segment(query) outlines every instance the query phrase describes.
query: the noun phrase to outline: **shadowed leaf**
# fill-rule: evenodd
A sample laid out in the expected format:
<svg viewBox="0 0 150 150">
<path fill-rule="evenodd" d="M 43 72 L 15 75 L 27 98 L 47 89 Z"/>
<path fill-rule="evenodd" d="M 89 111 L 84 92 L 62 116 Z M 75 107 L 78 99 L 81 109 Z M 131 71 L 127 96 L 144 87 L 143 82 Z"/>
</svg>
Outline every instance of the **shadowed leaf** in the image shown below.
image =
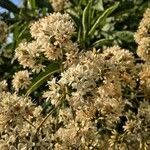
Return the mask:
<svg viewBox="0 0 150 150">
<path fill-rule="evenodd" d="M 55 73 L 59 71 L 60 69 L 60 64 L 58 63 L 54 63 L 56 62 L 52 63 L 46 68 L 44 72 L 41 72 L 38 76 L 33 79 L 31 84 L 29 88 L 26 93 L 26 95 L 29 95 L 37 89 L 44 83 L 45 83 L 50 76 Z"/>
</svg>

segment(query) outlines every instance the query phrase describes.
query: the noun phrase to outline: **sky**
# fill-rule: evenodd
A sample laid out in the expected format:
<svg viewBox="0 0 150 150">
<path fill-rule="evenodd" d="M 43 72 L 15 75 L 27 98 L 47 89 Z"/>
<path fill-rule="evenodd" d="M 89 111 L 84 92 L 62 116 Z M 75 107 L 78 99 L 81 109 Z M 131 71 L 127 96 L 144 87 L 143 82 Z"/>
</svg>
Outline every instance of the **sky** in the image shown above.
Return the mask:
<svg viewBox="0 0 150 150">
<path fill-rule="evenodd" d="M 20 5 L 23 0 L 11 0 L 14 4 L 19 5 Z M 9 34 L 8 38 L 7 39 L 7 43 L 10 43 L 12 40 L 12 34 Z M 7 11 L 1 7 L 0 8 L 0 13 L 3 12 Z M 1 19 L 1 18 L 0 17 L 0 19 Z M 2 49 L 1 48 L 1 50 L 2 50 Z"/>
<path fill-rule="evenodd" d="M 12 2 L 18 5 L 22 0 L 11 0 Z"/>
<path fill-rule="evenodd" d="M 20 4 L 22 0 L 11 0 L 14 4 L 19 5 Z M 2 12 L 6 11 L 6 10 L 0 7 L 0 12 Z"/>
</svg>

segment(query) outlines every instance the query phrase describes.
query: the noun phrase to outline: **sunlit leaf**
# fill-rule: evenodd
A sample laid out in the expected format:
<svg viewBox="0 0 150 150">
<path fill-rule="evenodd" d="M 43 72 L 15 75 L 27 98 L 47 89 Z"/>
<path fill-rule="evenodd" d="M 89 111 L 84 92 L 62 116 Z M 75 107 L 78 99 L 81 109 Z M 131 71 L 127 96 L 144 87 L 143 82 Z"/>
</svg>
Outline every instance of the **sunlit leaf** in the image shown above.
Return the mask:
<svg viewBox="0 0 150 150">
<path fill-rule="evenodd" d="M 83 12 L 82 22 L 83 30 L 83 38 L 85 39 L 89 26 L 90 22 L 90 11 L 92 3 L 92 0 L 90 0 L 88 4 L 85 8 Z"/>
<path fill-rule="evenodd" d="M 36 1 L 34 0 L 29 0 L 30 4 L 32 9 L 36 9 Z"/>
<path fill-rule="evenodd" d="M 98 2 L 96 2 L 96 3 L 92 8 L 97 10 L 100 11 L 104 11 L 103 2 L 103 0 L 98 0 Z"/>
<path fill-rule="evenodd" d="M 116 3 L 112 6 L 110 7 L 101 14 L 103 15 L 99 16 L 99 17 L 96 21 L 92 27 L 89 32 L 89 35 L 93 34 L 98 26 L 112 13 L 119 5 L 119 2 Z"/>
</svg>

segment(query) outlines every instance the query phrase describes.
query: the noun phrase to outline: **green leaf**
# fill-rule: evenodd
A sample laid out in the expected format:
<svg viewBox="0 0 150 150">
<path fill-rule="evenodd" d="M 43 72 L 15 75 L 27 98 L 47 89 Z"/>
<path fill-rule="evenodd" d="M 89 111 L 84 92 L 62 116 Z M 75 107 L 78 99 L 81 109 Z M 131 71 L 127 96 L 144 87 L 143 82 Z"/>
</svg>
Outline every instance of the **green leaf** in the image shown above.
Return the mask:
<svg viewBox="0 0 150 150">
<path fill-rule="evenodd" d="M 34 0 L 29 0 L 30 4 L 32 9 L 36 9 L 36 1 Z"/>
<path fill-rule="evenodd" d="M 112 13 L 119 5 L 119 2 L 117 2 L 112 6 L 110 7 L 102 13 L 102 14 L 96 21 L 89 32 L 88 36 L 89 35 L 92 35 L 95 31 L 98 26 Z"/>
<path fill-rule="evenodd" d="M 79 25 L 80 19 L 80 18 L 78 14 L 76 14 L 78 13 L 73 10 L 75 9 L 70 8 L 65 11 L 68 13 L 69 13 L 69 15 L 73 18 L 77 25 L 78 23 Z"/>
<path fill-rule="evenodd" d="M 98 2 L 96 2 L 96 3 L 92 8 L 99 11 L 104 11 L 103 2 L 103 0 L 98 0 Z"/>
<path fill-rule="evenodd" d="M 23 27 L 24 29 L 25 23 L 22 23 L 22 21 L 18 21 L 20 22 L 15 23 L 13 27 L 14 37 L 16 41 L 18 38 L 18 36 L 22 30 Z"/>
<path fill-rule="evenodd" d="M 88 1 L 89 0 L 81 0 L 80 3 L 80 5 L 87 5 Z"/>
<path fill-rule="evenodd" d="M 52 62 L 54 63 L 52 63 L 46 68 L 44 72 L 41 72 L 38 76 L 33 79 L 31 85 L 30 85 L 28 90 L 26 91 L 26 95 L 29 95 L 37 89 L 44 83 L 45 83 L 50 76 L 55 73 L 59 71 L 60 71 L 60 64 L 58 63 Z"/>
<path fill-rule="evenodd" d="M 42 15 L 45 16 L 46 16 L 47 10 L 46 8 L 42 8 Z"/>
<path fill-rule="evenodd" d="M 83 39 L 85 40 L 87 34 L 89 23 L 90 25 L 90 7 L 91 9 L 92 0 L 90 0 L 88 4 L 85 8 L 83 12 L 82 22 L 83 30 Z"/>
<path fill-rule="evenodd" d="M 27 31 L 28 27 L 28 25 L 24 25 L 22 29 L 18 35 L 18 39 L 22 37 L 25 32 Z"/>
<path fill-rule="evenodd" d="M 78 34 L 77 42 L 78 41 L 80 44 L 82 42 L 81 31 L 81 27 L 79 27 Z"/>
<path fill-rule="evenodd" d="M 92 47 L 96 47 L 95 48 L 106 45 L 110 45 L 112 42 L 112 40 L 102 39 L 99 40 L 94 43 L 93 43 Z"/>
<path fill-rule="evenodd" d="M 115 37 L 116 36 L 120 39 L 124 41 L 129 43 L 134 41 L 134 33 L 130 31 L 119 31 L 115 33 Z"/>
</svg>

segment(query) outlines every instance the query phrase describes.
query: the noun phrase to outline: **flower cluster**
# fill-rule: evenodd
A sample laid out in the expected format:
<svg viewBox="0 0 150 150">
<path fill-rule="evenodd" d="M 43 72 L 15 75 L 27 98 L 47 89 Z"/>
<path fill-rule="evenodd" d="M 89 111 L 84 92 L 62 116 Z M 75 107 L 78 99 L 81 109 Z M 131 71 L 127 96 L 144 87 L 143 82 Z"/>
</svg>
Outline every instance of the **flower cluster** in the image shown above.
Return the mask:
<svg viewBox="0 0 150 150">
<path fill-rule="evenodd" d="M 23 96 L 19 96 L 15 93 L 12 94 L 9 92 L 2 91 L 0 97 L 0 144 L 0 149 L 19 149 L 24 150 L 22 149 L 27 149 L 31 148 L 33 144 L 33 143 L 29 141 L 34 138 L 35 127 L 39 120 L 40 120 L 40 116 L 39 118 L 42 109 L 33 105 L 30 98 L 28 97 Z M 35 118 L 38 117 L 38 120 Z M 16 143 L 17 141 L 17 145 L 16 147 Z"/>
<path fill-rule="evenodd" d="M 137 53 L 139 57 L 143 60 L 144 60 L 145 63 L 142 65 L 141 70 L 139 76 L 140 74 L 140 83 L 142 91 L 148 99 L 149 95 L 150 87 L 149 88 L 150 68 L 150 63 L 149 65 L 150 61 L 150 10 L 149 8 L 145 11 L 144 16 L 140 23 L 138 31 L 135 34 L 135 39 L 138 44 Z"/>
<path fill-rule="evenodd" d="M 39 72 L 44 69 L 45 65 L 43 64 L 45 59 L 50 60 L 54 60 L 63 59 L 64 54 L 73 53 L 77 50 L 77 44 L 73 43 L 71 40 L 72 35 L 73 35 L 75 30 L 73 22 L 71 21 L 71 17 L 67 14 L 61 15 L 63 14 L 58 13 L 54 13 L 44 18 L 42 18 L 38 21 L 31 24 L 31 29 L 30 27 L 31 34 L 34 39 L 33 41 L 28 43 L 26 42 L 20 43 L 17 49 L 16 48 L 15 58 L 17 58 L 20 63 L 25 68 L 29 67 L 28 68 L 32 69 L 33 72 Z"/>
<path fill-rule="evenodd" d="M 34 41 L 31 43 L 23 42 L 19 44 L 18 48 L 16 50 L 15 57 L 18 58 L 19 63 L 25 68 L 27 68 L 27 67 L 32 69 L 33 73 L 34 71 L 38 72 L 44 69 L 44 64 L 43 66 L 40 59 L 39 48 L 40 48 L 37 42 L 35 41 Z"/>
<path fill-rule="evenodd" d="M 18 91 L 20 89 L 25 89 L 23 88 L 27 89 L 27 88 L 31 82 L 30 80 L 32 79 L 29 77 L 29 72 L 26 70 L 22 71 L 20 71 L 16 73 L 15 74 L 13 77 L 12 84 L 15 90 Z"/>
<path fill-rule="evenodd" d="M 65 98 L 68 102 L 70 111 L 69 111 L 67 107 L 67 111 L 71 113 L 72 111 L 72 116 L 70 115 L 68 121 L 63 121 L 65 126 L 59 129 L 56 134 L 62 144 L 59 144 L 59 148 L 63 149 L 74 148 L 92 149 L 96 148 L 101 149 L 107 142 L 108 135 L 103 140 L 103 136 L 102 132 L 111 132 L 116 126 L 118 124 L 126 106 L 126 103 L 130 101 L 126 97 L 125 91 L 127 87 L 130 91 L 134 89 L 136 85 L 136 71 L 134 61 L 134 57 L 132 53 L 117 46 L 105 49 L 103 53 L 96 52 L 95 50 L 86 52 L 81 52 L 78 57 L 76 63 L 73 64 L 61 74 L 61 78 L 56 82 L 48 82 L 50 91 L 45 92 L 44 94 L 52 103 L 56 105 L 59 99 L 63 93 L 62 88 L 66 86 L 65 93 Z M 62 110 L 60 116 L 59 114 L 58 120 L 61 115 L 61 122 L 64 117 L 62 119 Z M 54 97 L 52 93 L 56 93 Z M 74 120 L 70 119 L 73 118 Z"/>
<path fill-rule="evenodd" d="M 148 61 L 149 63 L 150 59 L 150 10 L 149 8 L 145 11 L 144 16 L 140 23 L 138 31 L 135 34 L 135 39 L 138 44 L 137 54 L 145 61 Z"/>
<path fill-rule="evenodd" d="M 55 12 L 59 12 L 63 10 L 66 4 L 67 2 L 68 4 L 68 0 L 50 0 L 50 2 Z"/>
<path fill-rule="evenodd" d="M 140 43 L 142 39 L 150 36 L 149 32 L 150 30 L 150 8 L 147 8 L 144 14 L 143 18 L 140 23 L 137 31 L 135 34 L 135 41 L 138 43 Z"/>
</svg>

